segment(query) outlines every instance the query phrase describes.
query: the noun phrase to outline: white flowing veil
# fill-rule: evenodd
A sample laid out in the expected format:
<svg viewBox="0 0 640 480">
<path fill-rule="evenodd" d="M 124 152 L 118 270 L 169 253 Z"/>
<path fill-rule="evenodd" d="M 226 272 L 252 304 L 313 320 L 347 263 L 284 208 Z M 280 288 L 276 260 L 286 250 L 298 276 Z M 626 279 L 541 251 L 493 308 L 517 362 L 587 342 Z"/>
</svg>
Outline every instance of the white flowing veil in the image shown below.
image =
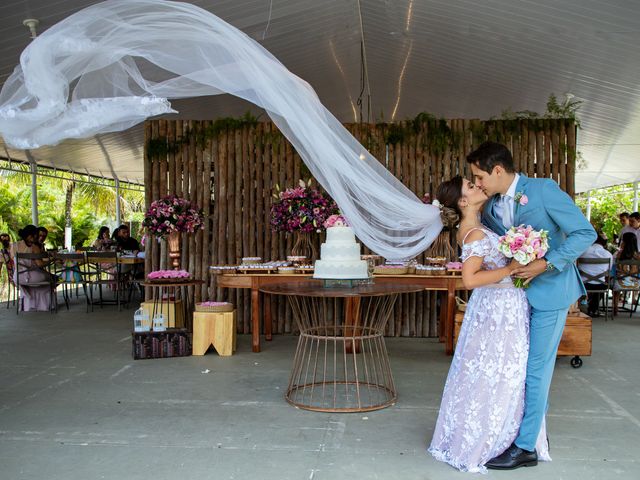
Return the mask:
<svg viewBox="0 0 640 480">
<path fill-rule="evenodd" d="M 373 251 L 387 258 L 406 259 L 418 255 L 433 242 L 442 227 L 438 207 L 424 204 L 369 153 L 321 103 L 310 86 L 289 71 L 265 49 L 245 34 L 212 14 L 191 4 L 158 0 L 111 0 L 85 8 L 55 25 L 36 38 L 22 53 L 20 63 L 4 85 L 0 94 L 0 133 L 10 146 L 24 149 L 55 144 L 67 138 L 84 138 L 100 133 L 124 130 L 152 116 L 174 112 L 167 99 L 172 99 L 228 93 L 240 97 L 265 109 L 274 122 L 292 144 L 316 179 L 334 199 L 350 222 L 358 238 Z"/>
</svg>

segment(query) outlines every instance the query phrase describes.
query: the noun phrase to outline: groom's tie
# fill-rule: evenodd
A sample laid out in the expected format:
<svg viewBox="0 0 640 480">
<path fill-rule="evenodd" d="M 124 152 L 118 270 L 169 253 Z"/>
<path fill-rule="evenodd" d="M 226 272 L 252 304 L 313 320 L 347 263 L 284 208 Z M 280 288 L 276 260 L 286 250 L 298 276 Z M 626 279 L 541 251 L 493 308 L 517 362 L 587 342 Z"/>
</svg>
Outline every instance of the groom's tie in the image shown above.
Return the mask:
<svg viewBox="0 0 640 480">
<path fill-rule="evenodd" d="M 510 195 L 501 195 L 502 209 L 502 222 L 504 227 L 508 229 L 513 226 L 512 209 L 512 204 Z"/>
</svg>

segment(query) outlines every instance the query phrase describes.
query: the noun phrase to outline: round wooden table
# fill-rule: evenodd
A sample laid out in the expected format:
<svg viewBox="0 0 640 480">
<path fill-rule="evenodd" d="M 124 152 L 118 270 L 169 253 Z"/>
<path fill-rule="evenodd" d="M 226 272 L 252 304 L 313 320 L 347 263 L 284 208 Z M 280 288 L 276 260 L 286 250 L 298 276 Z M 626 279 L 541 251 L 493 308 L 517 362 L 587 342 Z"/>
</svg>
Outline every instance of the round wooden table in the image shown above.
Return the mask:
<svg viewBox="0 0 640 480">
<path fill-rule="evenodd" d="M 394 304 L 399 294 L 417 292 L 425 288 L 420 285 L 403 285 L 375 284 L 352 287 L 325 288 L 320 280 L 307 280 L 266 285 L 260 288 L 262 293 L 287 296 L 300 332 L 289 382 L 285 397 L 289 403 L 303 409 L 327 412 L 362 412 L 381 409 L 393 404 L 397 396 L 384 339 L 385 326 L 392 313 Z"/>
</svg>

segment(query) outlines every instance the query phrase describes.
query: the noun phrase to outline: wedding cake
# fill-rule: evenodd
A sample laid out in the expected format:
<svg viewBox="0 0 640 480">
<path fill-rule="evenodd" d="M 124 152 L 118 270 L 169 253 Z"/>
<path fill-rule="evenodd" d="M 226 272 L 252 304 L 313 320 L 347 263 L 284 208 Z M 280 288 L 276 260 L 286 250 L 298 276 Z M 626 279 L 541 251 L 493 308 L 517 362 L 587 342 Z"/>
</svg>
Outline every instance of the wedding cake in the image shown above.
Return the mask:
<svg viewBox="0 0 640 480">
<path fill-rule="evenodd" d="M 326 242 L 321 245 L 321 258 L 315 262 L 314 278 L 323 279 L 363 279 L 368 278 L 368 265 L 366 261 L 360 259 L 360 244 L 356 242 L 354 232 L 350 227 L 341 225 L 327 228 L 327 233 Z"/>
</svg>

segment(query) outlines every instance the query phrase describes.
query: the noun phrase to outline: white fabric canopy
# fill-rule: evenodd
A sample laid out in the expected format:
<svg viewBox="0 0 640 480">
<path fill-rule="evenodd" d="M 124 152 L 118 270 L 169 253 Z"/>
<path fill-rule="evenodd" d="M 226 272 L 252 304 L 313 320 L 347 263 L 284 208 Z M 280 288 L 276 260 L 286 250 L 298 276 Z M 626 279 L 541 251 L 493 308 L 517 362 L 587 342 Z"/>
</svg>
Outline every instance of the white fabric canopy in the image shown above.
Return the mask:
<svg viewBox="0 0 640 480">
<path fill-rule="evenodd" d="M 0 92 L 0 133 L 7 143 L 17 148 L 32 148 L 55 144 L 67 138 L 83 138 L 100 133 L 124 130 L 148 117 L 173 111 L 167 99 L 229 93 L 247 100 L 265 109 L 281 131 L 292 143 L 315 177 L 336 201 L 362 242 L 375 252 L 387 258 L 402 259 L 414 257 L 429 246 L 442 228 L 438 208 L 423 203 L 360 145 L 322 104 L 308 84 L 290 72 L 266 50 L 242 32 L 210 13 L 190 4 L 155 0 L 111 0 L 84 9 L 57 24 L 35 39 L 23 52 L 20 63 Z"/>
</svg>

